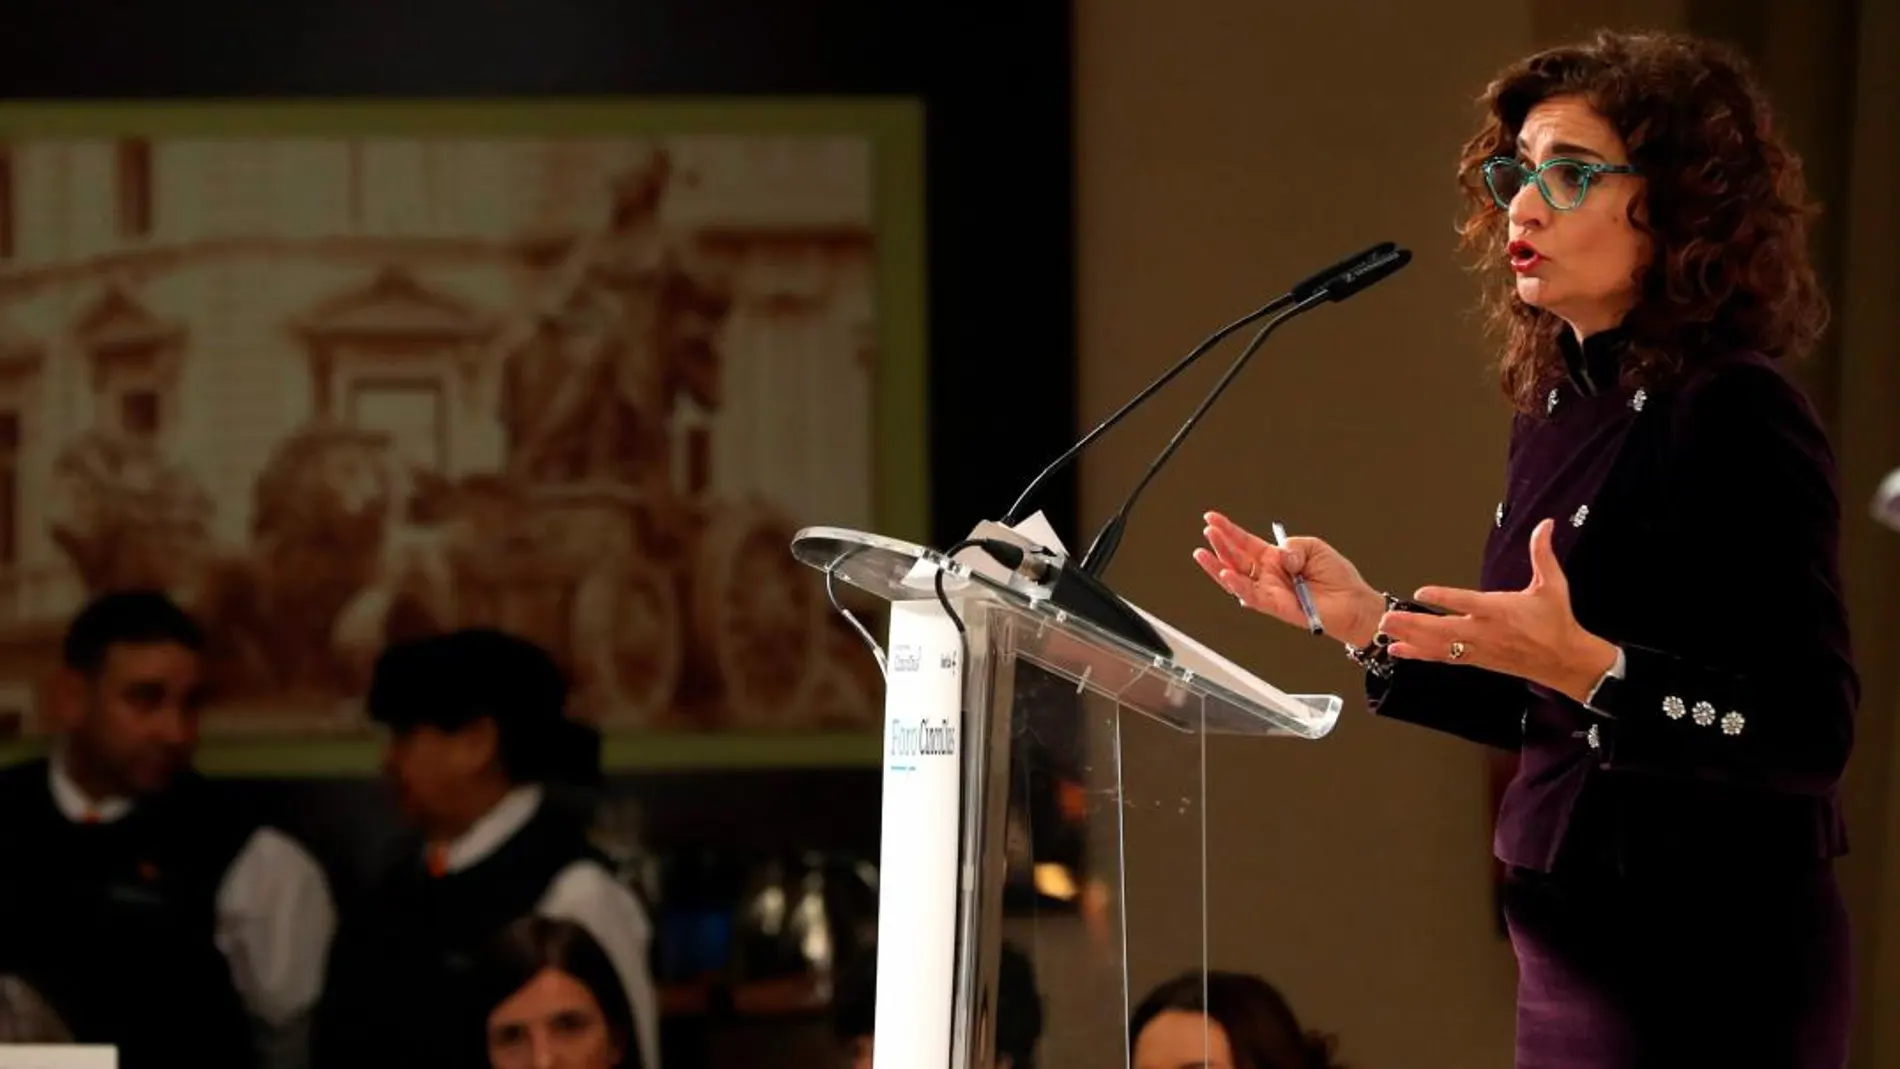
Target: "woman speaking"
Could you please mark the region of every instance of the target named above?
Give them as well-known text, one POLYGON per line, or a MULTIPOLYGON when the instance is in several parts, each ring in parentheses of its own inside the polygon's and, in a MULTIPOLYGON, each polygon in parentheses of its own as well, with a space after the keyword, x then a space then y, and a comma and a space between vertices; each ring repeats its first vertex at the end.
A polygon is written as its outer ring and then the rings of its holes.
POLYGON ((1588 44, 1538 53, 1506 69, 1486 90, 1487 120, 1465 148, 1463 174, 1472 209, 1462 232, 1492 281, 1485 300, 1502 340, 1501 387, 1515 408, 1502 498, 1488 524, 1479 591, 1427 585, 1406 599, 1381 594, 1330 544, 1297 537, 1280 549, 1213 512, 1196 562, 1243 605, 1298 626, 1305 621, 1291 583, 1303 576, 1329 633, 1366 669, 1369 701, 1376 713, 1521 753, 1516 776, 1501 804, 1495 848, 1508 873, 1504 910, 1519 964, 1516 1065, 1522 1069, 1745 1065, 1761 1069, 1837 1069, 1845 1063, 1852 998, 1849 930, 1831 861, 1847 849, 1836 786, 1850 751, 1857 692, 1838 571, 1839 507, 1834 458, 1814 412, 1780 367, 1813 347, 1827 316, 1807 254, 1807 203, 1799 162, 1780 140, 1761 92, 1740 60, 1710 43, 1668 36, 1601 34, 1588 44))

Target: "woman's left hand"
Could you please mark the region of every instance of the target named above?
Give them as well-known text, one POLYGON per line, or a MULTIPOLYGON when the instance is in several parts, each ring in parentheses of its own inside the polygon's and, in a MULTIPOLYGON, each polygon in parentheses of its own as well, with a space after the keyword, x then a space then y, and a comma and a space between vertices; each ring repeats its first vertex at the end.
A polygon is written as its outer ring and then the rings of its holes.
POLYGON ((1616 659, 1616 646, 1584 630, 1573 615, 1567 581, 1552 548, 1553 520, 1546 519, 1533 530, 1530 542, 1531 582, 1521 591, 1484 592, 1433 586, 1418 589, 1414 599, 1450 611, 1449 616, 1388 611, 1379 627, 1392 641, 1388 653, 1396 658, 1470 665, 1529 680, 1583 703, 1616 659))

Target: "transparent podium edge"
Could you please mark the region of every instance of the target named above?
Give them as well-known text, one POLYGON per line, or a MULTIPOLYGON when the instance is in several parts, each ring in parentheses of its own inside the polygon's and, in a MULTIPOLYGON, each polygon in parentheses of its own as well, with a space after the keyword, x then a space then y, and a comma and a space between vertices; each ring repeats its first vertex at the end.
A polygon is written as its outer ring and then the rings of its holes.
MULTIPOLYGON (((1141 647, 1049 602, 1048 587, 1015 575, 1001 582, 931 547, 860 530, 830 526, 800 528, 790 543, 795 558, 823 575, 832 607, 848 620, 884 667, 883 647, 862 623, 838 601, 832 588, 834 577, 885 601, 936 599, 935 573, 944 573, 944 595, 952 600, 967 599, 971 591, 1035 621, 1040 629, 1053 626, 1084 629, 1090 638, 1163 679, 1176 702, 1198 689, 1248 716, 1267 731, 1226 730, 1203 715, 1197 726, 1142 712, 1181 731, 1227 736, 1264 735, 1318 740, 1330 734, 1343 710, 1345 700, 1338 694, 1285 692, 1236 664, 1233 668, 1308 711, 1308 718, 1289 712, 1271 716, 1272 710, 1176 660, 1141 647), (887 591, 855 582, 838 570, 857 556, 875 551, 907 558, 913 562, 908 577, 887 591), (801 554, 800 546, 837 543, 839 551, 826 556, 801 554), (891 596, 897 590, 914 596, 905 599, 891 596)), ((1119 703, 1139 679, 1139 675, 1120 690, 1104 686, 1086 671, 1075 681, 1078 688, 1119 703)), ((1021 657, 1064 679, 1073 677, 1069 671, 1026 652, 1021 657)), ((1210 655, 1229 660, 1209 648, 1210 655)))

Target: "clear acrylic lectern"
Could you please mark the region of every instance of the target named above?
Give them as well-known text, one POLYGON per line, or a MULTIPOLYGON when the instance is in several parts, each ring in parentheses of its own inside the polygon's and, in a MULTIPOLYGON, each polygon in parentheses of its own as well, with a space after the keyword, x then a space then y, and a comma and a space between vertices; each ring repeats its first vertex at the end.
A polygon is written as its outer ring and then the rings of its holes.
POLYGON ((1152 987, 1181 973, 1208 968, 1206 808, 1208 738, 1223 735, 1324 736, 1338 719, 1340 697, 1284 694, 1155 620, 1173 655, 1161 656, 1054 605, 1033 573, 1004 566, 978 548, 948 558, 935 550, 872 534, 836 528, 808 528, 793 540, 795 557, 823 573, 835 603, 852 588, 888 605, 887 639, 881 652, 886 676, 875 1047, 876 1069, 988 1069, 1033 1033, 1037 1066, 1125 1066, 1130 1015, 1152 987))

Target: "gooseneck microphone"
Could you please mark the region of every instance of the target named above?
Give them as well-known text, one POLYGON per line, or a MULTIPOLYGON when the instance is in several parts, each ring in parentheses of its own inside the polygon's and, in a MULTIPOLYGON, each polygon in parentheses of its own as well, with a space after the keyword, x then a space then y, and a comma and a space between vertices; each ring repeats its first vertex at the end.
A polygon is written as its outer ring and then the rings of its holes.
POLYGON ((1128 518, 1138 498, 1187 437, 1246 366, 1268 337, 1280 326, 1319 305, 1344 300, 1385 279, 1407 265, 1412 257, 1411 251, 1386 243, 1360 256, 1327 279, 1307 287, 1302 294, 1296 290, 1291 307, 1273 317, 1251 338, 1246 347, 1145 470, 1119 508, 1103 525, 1080 560, 1079 570, 1093 578, 1104 574, 1120 542, 1128 518))
POLYGON ((1395 243, 1383 242, 1317 272, 1272 301, 1221 327, 1135 395, 1120 408, 1099 423, 1047 466, 1029 482, 999 522, 1006 526, 1016 526, 1024 517, 1024 512, 1033 495, 1051 476, 1067 467, 1080 452, 1227 337, 1259 319, 1304 301, 1337 285, 1349 272, 1395 250, 1395 243))

